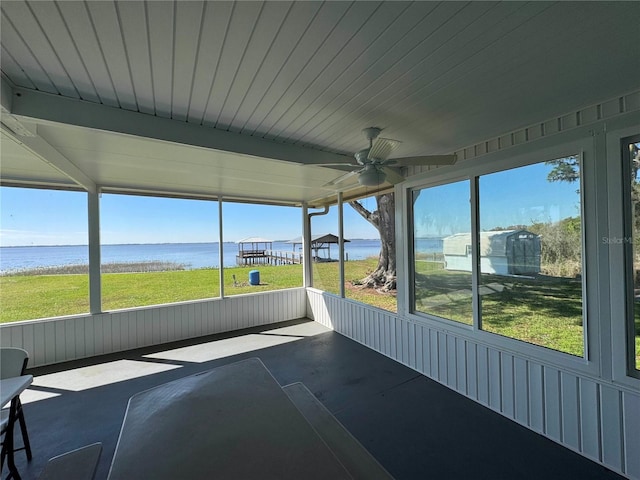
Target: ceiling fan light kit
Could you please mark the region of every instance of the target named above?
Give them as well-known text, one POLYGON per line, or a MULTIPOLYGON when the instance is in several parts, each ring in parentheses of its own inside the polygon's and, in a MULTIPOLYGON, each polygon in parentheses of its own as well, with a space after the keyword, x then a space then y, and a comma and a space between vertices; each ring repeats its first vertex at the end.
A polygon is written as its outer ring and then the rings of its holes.
POLYGON ((386 174, 382 171, 377 168, 373 165, 367 165, 363 171, 359 174, 358 179, 359 184, 363 186, 376 186, 382 184, 386 179, 386 174))

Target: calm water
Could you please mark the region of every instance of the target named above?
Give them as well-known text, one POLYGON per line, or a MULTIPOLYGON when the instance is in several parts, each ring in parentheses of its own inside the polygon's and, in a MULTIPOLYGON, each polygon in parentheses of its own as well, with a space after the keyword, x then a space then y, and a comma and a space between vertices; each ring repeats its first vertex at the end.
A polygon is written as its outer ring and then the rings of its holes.
MULTIPOLYGON (((103 245, 101 255, 103 263, 119 263, 149 261, 171 262, 181 264, 190 269, 219 266, 219 243, 195 243, 191 244, 145 244, 103 245)), ((0 272, 4 272, 42 267, 84 264, 88 264, 88 246, 46 246, 0 247, 0 272)), ((380 240, 352 240, 345 244, 345 250, 350 260, 357 260, 379 255, 380 250, 380 240)), ((223 243, 224 267, 236 266, 235 259, 239 246, 234 243, 223 243)), ((418 243, 418 249, 423 252, 437 251, 442 241, 435 239, 420 239, 418 243)), ((273 242, 273 250, 289 252, 293 251, 292 245, 281 242, 273 242)), ((338 245, 331 245, 331 258, 338 258, 338 245)))

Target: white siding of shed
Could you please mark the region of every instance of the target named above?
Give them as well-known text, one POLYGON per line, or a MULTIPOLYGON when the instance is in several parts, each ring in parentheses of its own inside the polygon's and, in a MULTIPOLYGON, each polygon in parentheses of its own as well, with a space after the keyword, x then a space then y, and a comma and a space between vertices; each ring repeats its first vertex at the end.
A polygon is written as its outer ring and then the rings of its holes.
MULTIPOLYGON (((480 232, 480 249, 481 273, 505 275, 510 274, 509 267, 509 262, 507 254, 507 247, 508 239, 513 235, 524 230, 507 230, 503 231, 498 231, 480 232)), ((459 233, 443 238, 443 250, 446 270, 468 271, 472 272, 472 257, 470 247, 472 243, 471 238, 471 233, 459 233)))

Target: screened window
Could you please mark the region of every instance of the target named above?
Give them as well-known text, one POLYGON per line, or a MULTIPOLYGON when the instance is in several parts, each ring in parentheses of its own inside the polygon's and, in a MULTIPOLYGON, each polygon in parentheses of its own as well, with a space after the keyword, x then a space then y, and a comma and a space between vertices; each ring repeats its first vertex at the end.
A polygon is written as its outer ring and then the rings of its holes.
POLYGON ((577 155, 490 174, 479 177, 479 248, 480 278, 478 292, 480 301, 481 325, 484 330, 519 340, 578 356, 584 356, 582 265, 582 225, 580 183, 580 162, 577 155))
POLYGON ((395 293, 396 262, 395 257, 395 198, 393 192, 382 195, 365 197, 355 202, 344 203, 344 228, 345 246, 344 280, 346 297, 364 303, 391 311, 397 311, 397 303, 395 293), (372 219, 376 226, 364 218, 372 219))
POLYGON ((423 313, 467 324, 491 333, 577 356, 585 355, 585 335, 583 321, 583 230, 581 196, 581 162, 579 156, 569 156, 476 177, 475 198, 471 194, 471 181, 467 180, 412 191, 413 308, 416 313, 423 313), (477 210, 477 229, 472 224, 471 213, 477 210))
POLYGON ((30 188, 0 187, 1 214, 0 251, 0 323, 84 313, 89 312, 87 193, 30 188))
POLYGON ((316 215, 311 217, 311 244, 312 266, 312 281, 313 287, 338 295, 340 294, 339 248, 338 242, 338 206, 330 206, 328 214, 316 215))
POLYGON ((473 324, 472 297, 472 274, 473 268, 471 252, 468 247, 471 243, 470 185, 469 180, 412 191, 413 215, 413 283, 414 305, 415 311, 429 314, 467 324, 473 324))
POLYGON ((640 166, 640 136, 624 140, 623 145, 624 179, 625 215, 625 237, 620 239, 606 239, 610 243, 620 243, 625 249, 628 279, 627 283, 628 327, 628 346, 631 370, 637 373, 640 369, 640 227, 640 180, 638 176, 638 170, 640 166))
POLYGON ((302 216, 300 209, 295 207, 223 202, 224 270, 224 295, 228 296, 298 287, 302 286, 303 278, 300 223, 302 216))
POLYGON ((101 198, 101 244, 102 310, 109 310, 169 303, 215 297, 219 296, 219 281, 218 204, 214 201, 195 200, 129 195, 103 194, 101 198))

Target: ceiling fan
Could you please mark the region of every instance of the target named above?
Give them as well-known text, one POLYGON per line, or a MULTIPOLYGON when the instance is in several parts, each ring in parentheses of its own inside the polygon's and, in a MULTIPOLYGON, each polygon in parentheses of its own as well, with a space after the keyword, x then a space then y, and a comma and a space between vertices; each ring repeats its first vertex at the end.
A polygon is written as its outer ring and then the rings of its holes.
POLYGON ((357 174, 359 184, 365 186, 376 186, 386 181, 392 184, 402 182, 404 178, 397 167, 419 165, 453 165, 457 159, 455 155, 420 156, 397 158, 388 158, 391 153, 401 142, 397 140, 379 137, 381 129, 376 127, 369 127, 362 130, 369 142, 369 147, 356 152, 354 156, 357 163, 351 164, 324 164, 328 165, 338 165, 352 167, 356 169, 326 184, 328 186, 341 184, 357 174))

